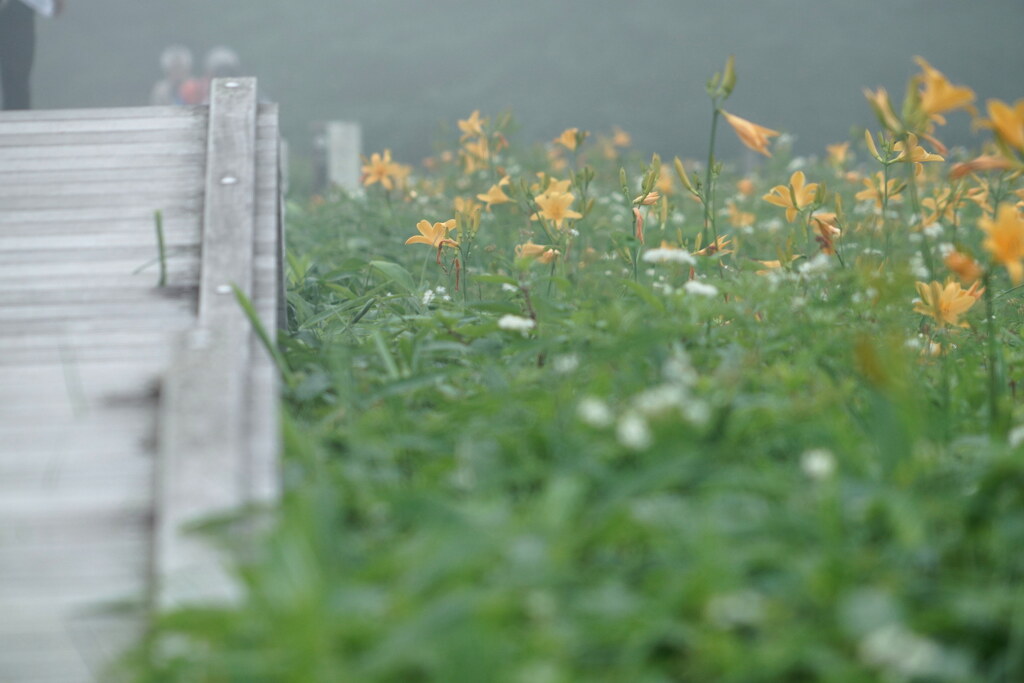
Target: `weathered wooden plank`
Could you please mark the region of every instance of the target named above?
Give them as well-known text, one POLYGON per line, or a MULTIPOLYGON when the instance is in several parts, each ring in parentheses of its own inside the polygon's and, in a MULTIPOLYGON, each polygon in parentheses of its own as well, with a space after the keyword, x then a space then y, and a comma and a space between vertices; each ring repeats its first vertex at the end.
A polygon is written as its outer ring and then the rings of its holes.
POLYGON ((221 569, 216 555, 209 547, 183 533, 183 526, 212 514, 223 513, 244 503, 243 417, 244 375, 248 357, 249 330, 230 290, 235 285, 248 295, 251 291, 253 238, 255 214, 256 134, 256 85, 253 79, 215 80, 212 85, 207 160, 202 263, 199 296, 199 328, 186 335, 161 397, 156 560, 159 604, 166 607, 198 600, 231 599, 235 587, 221 569))
POLYGON ((99 145, 86 143, 70 145, 26 146, 0 146, 0 163, 7 165, 26 159, 65 159, 81 155, 129 159, 144 155, 167 157, 173 163, 177 157, 201 158, 204 151, 204 140, 198 138, 184 142, 168 142, 162 141, 146 143, 116 144, 99 145))
POLYGON ((104 131, 90 131, 68 133, 52 129, 45 133, 25 133, 17 135, 4 134, 0 128, 0 147, 24 147, 47 148, 51 147, 84 144, 98 145, 103 144, 168 143, 181 143, 190 144, 205 138, 205 119, 197 122, 194 127, 175 130, 104 131))
POLYGON ((12 178, 7 185, 0 185, 0 199, 7 207, 6 200, 18 197, 33 197, 37 202, 41 200, 46 201, 62 197, 87 198, 96 195, 107 195, 122 194, 128 198, 141 200, 148 203, 154 199, 162 199, 170 197, 195 195, 202 190, 202 182, 191 173, 184 173, 179 177, 161 179, 152 177, 148 174, 140 177, 136 172, 114 180, 106 181, 96 181, 76 180, 71 183, 55 182, 49 178, 39 180, 33 179, 26 181, 23 176, 16 181, 12 178))

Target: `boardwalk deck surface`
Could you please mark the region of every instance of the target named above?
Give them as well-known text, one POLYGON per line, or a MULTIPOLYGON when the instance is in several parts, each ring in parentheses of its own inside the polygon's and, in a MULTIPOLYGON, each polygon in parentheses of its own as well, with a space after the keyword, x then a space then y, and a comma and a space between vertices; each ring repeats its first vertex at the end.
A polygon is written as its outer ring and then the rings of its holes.
POLYGON ((209 551, 181 531, 180 525, 275 495, 277 440, 275 373, 233 296, 232 283, 250 296, 268 329, 274 330, 279 305, 280 223, 277 111, 275 105, 256 105, 254 80, 216 82, 211 107, 49 111, 0 113, 0 681, 101 681, 103 664, 144 628, 144 611, 119 612, 114 605, 161 606, 225 596, 228 590, 209 551), (168 283, 159 288, 154 214, 162 212, 168 283))

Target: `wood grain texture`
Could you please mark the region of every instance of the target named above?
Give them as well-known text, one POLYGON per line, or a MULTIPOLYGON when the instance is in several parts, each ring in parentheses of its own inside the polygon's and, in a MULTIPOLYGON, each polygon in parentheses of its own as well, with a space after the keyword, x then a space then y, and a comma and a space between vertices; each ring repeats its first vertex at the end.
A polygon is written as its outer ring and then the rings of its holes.
POLYGON ((103 665, 142 631, 158 575, 165 577, 161 605, 233 595, 234 588, 215 551, 181 533, 181 525, 255 501, 273 501, 279 490, 278 378, 270 358, 224 284, 235 283, 250 296, 266 328, 272 331, 282 302, 279 143, 276 105, 256 105, 254 81, 238 78, 240 88, 216 88, 213 106, 0 113, 0 681, 103 681, 103 665), (171 287, 156 288, 154 210, 162 210, 171 287), (127 601, 144 609, 126 614, 110 613, 109 606, 127 601), (163 532, 181 543, 171 554, 157 548, 163 532), (166 454, 173 451, 182 456, 169 466, 166 454), (172 588, 167 567, 177 567, 172 588))

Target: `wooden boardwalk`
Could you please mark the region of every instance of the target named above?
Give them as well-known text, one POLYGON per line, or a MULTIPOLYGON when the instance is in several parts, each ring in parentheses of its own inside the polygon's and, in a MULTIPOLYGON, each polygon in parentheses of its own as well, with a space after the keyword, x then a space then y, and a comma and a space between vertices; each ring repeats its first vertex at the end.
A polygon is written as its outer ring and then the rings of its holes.
POLYGON ((211 107, 46 111, 0 113, 0 681, 101 681, 103 663, 143 630, 145 609, 132 615, 110 609, 117 602, 152 607, 230 597, 231 589, 210 549, 180 530, 183 524, 276 496, 278 441, 276 373, 235 299, 232 284, 248 294, 271 334, 281 310, 281 239, 277 110, 275 105, 258 105, 252 78, 215 81, 211 107), (157 211, 163 213, 167 286, 158 287, 157 211))

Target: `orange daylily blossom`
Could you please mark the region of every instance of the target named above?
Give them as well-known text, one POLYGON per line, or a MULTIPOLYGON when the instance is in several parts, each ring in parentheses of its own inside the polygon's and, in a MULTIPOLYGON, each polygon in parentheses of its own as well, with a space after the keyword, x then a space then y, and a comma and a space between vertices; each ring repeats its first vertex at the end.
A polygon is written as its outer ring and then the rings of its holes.
POLYGON ((363 185, 367 187, 378 182, 387 190, 392 190, 395 186, 395 179, 402 174, 402 169, 397 167, 401 166, 392 161, 390 149, 385 149, 383 154, 373 153, 368 161, 364 158, 365 164, 362 168, 363 178, 363 185))
POLYGON ((978 185, 968 188, 965 195, 967 199, 973 202, 986 213, 990 214, 994 213, 990 200, 991 192, 990 184, 985 180, 976 176, 971 177, 978 185))
POLYGON ((548 264, 555 260, 560 254, 559 250, 548 247, 549 246, 535 244, 528 240, 526 243, 518 245, 514 248, 516 259, 534 259, 543 264, 548 264))
POLYGON ((882 125, 888 130, 895 133, 901 131, 903 126, 901 122, 894 112, 887 91, 883 88, 878 88, 875 92, 865 88, 863 92, 871 107, 882 125))
POLYGON ((486 209, 490 212, 492 205, 506 203, 511 201, 510 197, 502 190, 502 186, 506 185, 510 182, 508 176, 504 176, 498 183, 491 186, 487 193, 477 195, 478 199, 486 203, 486 209))
MULTIPOLYGON (((760 275, 766 275, 771 273, 772 271, 783 267, 782 261, 778 259, 774 260, 763 260, 753 259, 755 262, 765 266, 765 269, 755 271, 755 274, 760 275)), ((794 254, 789 259, 788 263, 791 263, 803 257, 802 255, 794 254)))
POLYGON ((553 177, 549 177, 547 187, 542 190, 540 181, 543 181, 545 173, 537 173, 539 181, 530 186, 531 191, 538 194, 547 193, 559 193, 568 192, 571 186, 571 180, 557 180, 553 177))
POLYGON ((421 235, 415 235, 407 239, 405 244, 427 244, 440 250, 443 246, 458 247, 458 241, 448 238, 448 232, 456 227, 456 223, 455 219, 450 219, 444 222, 436 222, 432 224, 426 220, 419 221, 416 226, 421 235))
POLYGON ((997 170, 1009 170, 1012 166, 1011 162, 1005 158, 992 155, 981 155, 972 160, 955 164, 952 168, 949 175, 952 180, 956 180, 966 175, 980 171, 997 170))
POLYGON ((478 218, 483 207, 478 203, 472 199, 464 197, 455 197, 453 201, 453 207, 456 214, 461 214, 471 220, 478 218))
POLYGON ((464 120, 458 120, 457 124, 462 134, 459 141, 464 141, 469 138, 475 136, 484 136, 483 126, 487 123, 487 119, 481 119, 479 110, 474 110, 468 118, 464 120))
POLYGON ((949 252, 945 257, 944 262, 947 267, 952 272, 960 279, 962 283, 976 283, 983 275, 983 270, 971 256, 954 250, 949 252))
POLYGON ((575 196, 568 192, 552 192, 548 191, 535 197, 536 202, 540 210, 530 218, 534 219, 543 218, 553 222, 557 228, 561 229, 565 219, 581 219, 583 215, 569 208, 575 200, 575 196))
POLYGON ((819 212, 811 216, 811 222, 818 234, 814 239, 819 243, 822 252, 828 255, 835 254, 835 247, 834 243, 835 239, 841 235, 841 230, 837 224, 837 214, 830 212, 819 212))
POLYGON ((1024 266, 1020 263, 1024 256, 1024 221, 1016 207, 1010 204, 1002 204, 998 208, 997 216, 994 220, 984 216, 979 220, 979 228, 987 234, 982 246, 993 255, 994 260, 1006 267, 1014 285, 1020 284, 1024 276, 1024 266))
POLYGON ((720 236, 715 240, 703 248, 699 248, 700 244, 701 236, 698 235, 696 246, 698 249, 693 252, 695 254, 705 256, 717 254, 725 255, 734 253, 734 251, 731 238, 727 235, 720 236))
POLYGON ((660 173, 655 186, 656 190, 663 195, 671 195, 675 193, 675 183, 671 174, 667 173, 660 173))
POLYGON ((922 84, 920 94, 920 106, 930 119, 940 124, 945 124, 945 120, 941 113, 962 108, 969 108, 975 98, 975 94, 970 88, 952 85, 943 73, 931 66, 927 61, 920 57, 916 57, 915 61, 922 69, 922 84))
POLYGON ((649 206, 654 204, 661 199, 660 193, 656 191, 651 191, 645 195, 641 194, 634 198, 632 202, 634 204, 640 204, 645 206, 649 206))
POLYGON ((894 161, 911 161, 919 163, 926 162, 944 161, 943 157, 937 154, 929 153, 921 146, 918 143, 918 137, 910 132, 907 136, 906 144, 902 141, 897 141, 893 146, 893 152, 900 152, 894 161), (907 152, 908 147, 911 152, 908 159, 907 152))
POLYGON ((736 187, 739 193, 746 197, 753 195, 755 188, 753 181, 748 178, 743 178, 736 182, 736 187))
POLYGON ((643 216, 638 208, 634 207, 632 211, 634 218, 634 236, 641 244, 645 244, 645 240, 643 228, 644 228, 644 220, 643 216))
POLYGON ((840 166, 846 161, 850 145, 850 142, 846 142, 826 145, 826 150, 828 155, 829 163, 835 166, 840 166))
POLYGON ((727 203, 727 207, 730 224, 735 227, 740 227, 749 226, 753 224, 755 220, 755 214, 743 211, 730 199, 727 203))
POLYGON ((575 151, 580 143, 590 134, 585 131, 581 133, 578 128, 573 127, 567 129, 554 139, 554 143, 562 145, 571 151, 575 151))
POLYGON ((949 187, 934 190, 934 195, 921 199, 921 207, 927 211, 918 227, 924 227, 943 220, 952 223, 956 223, 956 211, 962 198, 962 192, 954 193, 949 187))
POLYGON ((817 183, 805 184, 806 179, 803 171, 796 171, 791 176, 789 185, 777 185, 767 194, 762 197, 763 200, 786 209, 787 222, 792 222, 800 211, 810 205, 814 200, 818 187, 817 183))
POLYGON ((1010 147, 1020 152, 1024 152, 1024 99, 1018 100, 1011 106, 999 100, 993 99, 987 101, 987 109, 990 119, 982 121, 981 126, 992 129, 1000 140, 1010 147))
POLYGON ((771 156, 768 147, 769 138, 780 135, 780 132, 755 124, 750 121, 729 113, 724 110, 719 110, 734 130, 742 143, 749 148, 767 156, 771 156))
POLYGON ((618 126, 614 126, 613 129, 612 144, 617 147, 627 147, 631 145, 632 141, 630 134, 618 126))
POLYGON ((906 141, 896 141, 893 146, 893 151, 899 153, 892 161, 913 162, 915 175, 919 175, 923 168, 922 164, 926 162, 939 162, 944 161, 943 157, 937 154, 930 153, 918 144, 918 139, 916 135, 908 132, 906 141))
POLYGON ((963 327, 968 327, 967 322, 959 322, 959 316, 963 314, 975 304, 980 294, 977 290, 964 290, 958 282, 950 281, 943 285, 935 280, 930 283, 918 282, 914 283, 921 299, 915 302, 913 311, 931 317, 942 326, 949 325, 963 327))
MULTIPOLYGON (((859 201, 873 200, 877 209, 882 207, 882 188, 884 180, 884 173, 880 171, 870 177, 862 179, 862 183, 868 188, 855 194, 855 198, 859 201)), ((902 181, 898 179, 890 179, 887 184, 886 189, 887 201, 892 202, 903 200, 900 191, 903 187, 902 181)))

